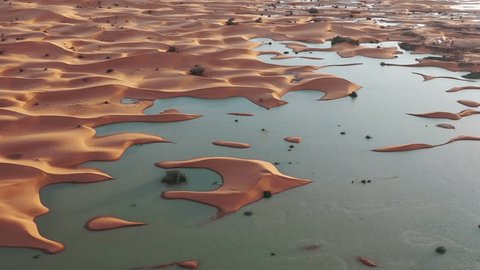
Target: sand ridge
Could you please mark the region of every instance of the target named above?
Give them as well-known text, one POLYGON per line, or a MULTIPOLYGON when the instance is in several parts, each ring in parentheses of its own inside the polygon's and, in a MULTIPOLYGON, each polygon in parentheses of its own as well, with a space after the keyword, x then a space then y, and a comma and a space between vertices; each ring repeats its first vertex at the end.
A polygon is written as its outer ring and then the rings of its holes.
POLYGON ((168 161, 155 163, 155 165, 161 168, 204 168, 209 169, 218 173, 222 176, 223 184, 216 190, 204 192, 186 191, 167 191, 162 193, 162 197, 166 199, 185 199, 199 202, 217 207, 219 217, 236 211, 248 204, 261 199, 266 196, 265 191, 269 194, 268 196, 293 188, 308 184, 310 180, 291 177, 280 173, 276 167, 271 163, 264 161, 258 160, 223 157, 208 157, 182 161, 168 161))
POLYGON ((451 139, 444 143, 434 145, 428 144, 419 143, 411 144, 399 145, 380 148, 374 149, 371 151, 378 152, 393 152, 410 151, 415 150, 432 148, 441 146, 449 144, 458 141, 480 141, 480 137, 461 135, 451 139))
POLYGON ((85 225, 85 226, 88 230, 97 231, 102 231, 115 229, 127 227, 138 226, 145 225, 145 223, 141 222, 128 221, 126 220, 111 216, 100 216, 90 219, 85 225))

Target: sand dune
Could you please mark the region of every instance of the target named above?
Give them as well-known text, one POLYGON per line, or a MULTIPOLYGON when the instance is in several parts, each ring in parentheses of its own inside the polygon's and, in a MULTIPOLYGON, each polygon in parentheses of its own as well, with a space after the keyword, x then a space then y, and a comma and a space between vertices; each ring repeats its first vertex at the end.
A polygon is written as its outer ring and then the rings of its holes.
POLYGON ((145 225, 145 223, 141 222, 136 222, 124 220, 116 217, 108 216, 99 216, 101 217, 97 217, 93 218, 86 223, 85 227, 90 230, 95 231, 100 231, 116 229, 126 227, 145 225))
POLYGON ((274 165, 268 162, 257 160, 222 157, 213 157, 209 158, 201 158, 183 161, 158 162, 155 165, 162 168, 206 168, 214 171, 220 174, 223 178, 223 182, 222 186, 215 190, 206 192, 184 191, 167 191, 161 194, 164 199, 185 199, 199 202, 217 207, 219 211, 218 216, 220 216, 237 211, 244 206, 267 196, 263 193, 275 194, 296 187, 308 184, 310 180, 291 177, 280 173, 274 165))
MULTIPOLYGON (((324 92, 323 100, 342 98, 362 88, 348 79, 316 72, 320 67, 305 66, 291 67, 264 63, 257 58, 261 54, 253 49, 261 44, 250 42, 251 38, 268 37, 276 40, 313 43, 329 41, 336 36, 352 37, 362 43, 393 40, 408 43, 412 51, 441 53, 449 57, 440 60, 420 59, 418 64, 405 66, 433 66, 455 71, 480 71, 478 52, 480 38, 476 33, 475 12, 463 12, 462 18, 456 17, 446 22, 430 10, 449 11, 451 3, 440 2, 386 1, 375 3, 373 9, 363 2, 353 3, 355 10, 333 7, 334 1, 321 1, 321 14, 308 13, 313 4, 306 1, 277 5, 272 1, 122 1, 5 0, 0 3, 0 168, 0 246, 33 247, 51 253, 62 251, 63 245, 40 236, 34 219, 48 211, 39 199, 39 190, 46 185, 65 182, 90 182, 108 180, 109 176, 97 170, 77 167, 83 163, 96 160, 117 160, 130 145, 170 141, 161 137, 143 134, 118 134, 96 137, 94 127, 113 123, 133 121, 164 122, 190 120, 201 116, 169 110, 153 115, 145 115, 144 110, 151 106, 154 99, 186 96, 213 99, 242 97, 267 109, 286 104, 281 98, 290 91, 315 90, 324 92), (401 25, 384 27, 371 17, 387 18, 401 25), (205 73, 200 76, 190 75, 190 69, 197 64, 205 66, 205 73), (126 98, 137 99, 133 104, 121 103, 126 98), (234 17, 236 22, 227 26, 227 19, 234 17), (425 27, 415 28, 421 22, 425 27)), ((164 193, 165 198, 185 198, 215 205, 223 213, 235 211, 244 205, 261 198, 261 189, 269 189, 274 193, 309 182, 305 180, 288 177, 280 173, 271 164, 261 161, 222 159, 213 158, 182 162, 160 163, 161 166, 205 166, 224 174, 225 184, 219 190, 206 194, 183 192, 164 193), (237 182, 238 175, 226 172, 218 164, 243 167, 247 182, 237 182), (229 192, 230 187, 239 188, 243 193, 229 192)), ((397 52, 394 48, 368 48, 341 45, 331 48, 344 58, 359 55, 380 58, 393 58, 397 52)), ((288 45, 297 51, 315 50, 296 45, 288 45)), ((470 112, 442 115, 461 118, 470 112)), ((475 89, 479 87, 464 87, 451 90, 475 89)))

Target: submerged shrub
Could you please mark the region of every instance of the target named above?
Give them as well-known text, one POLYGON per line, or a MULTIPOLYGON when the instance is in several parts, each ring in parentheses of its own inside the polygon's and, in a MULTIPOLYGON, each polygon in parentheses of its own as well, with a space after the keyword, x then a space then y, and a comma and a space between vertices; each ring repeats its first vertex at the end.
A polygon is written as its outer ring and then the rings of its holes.
POLYGON ((359 41, 351 38, 350 37, 336 36, 331 41, 331 46, 334 46, 335 44, 344 43, 349 43, 349 44, 358 46, 360 43, 359 41))
POLYGON ((446 248, 444 246, 441 246, 437 247, 435 251, 439 254, 444 254, 446 252, 446 248))
POLYGON ((168 170, 167 172, 166 170, 166 175, 162 178, 161 182, 164 183, 172 185, 176 184, 185 183, 187 180, 186 175, 178 170, 168 170))
POLYGON ((198 76, 203 76, 205 72, 205 68, 202 66, 197 64, 195 65, 189 70, 189 74, 191 75, 198 76))

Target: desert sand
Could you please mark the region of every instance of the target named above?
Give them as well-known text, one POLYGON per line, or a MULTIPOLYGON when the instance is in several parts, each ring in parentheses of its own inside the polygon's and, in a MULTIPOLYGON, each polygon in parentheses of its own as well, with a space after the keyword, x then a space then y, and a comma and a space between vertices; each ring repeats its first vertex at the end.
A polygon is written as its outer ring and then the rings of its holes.
POLYGON ((240 142, 228 141, 217 140, 217 141, 212 142, 212 144, 219 146, 229 147, 234 148, 240 148, 243 149, 252 147, 249 144, 240 142))
POLYGON ((291 177, 280 173, 274 165, 268 162, 257 160, 243 159, 223 157, 216 157, 212 158, 202 158, 184 161, 177 161, 157 162, 156 166, 163 168, 206 168, 214 171, 218 173, 222 176, 223 182, 222 186, 215 190, 206 192, 182 191, 169 191, 162 193, 162 197, 166 199, 186 199, 199 202, 217 207, 219 211, 217 216, 222 216, 239 210, 240 208, 253 202, 291 188, 297 187, 310 183, 310 180, 291 177), (269 195, 265 194, 267 191, 269 195))
POLYGON ((137 222, 124 220, 116 217, 108 216, 99 216, 101 217, 97 217, 93 218, 86 223, 85 227, 90 230, 95 231, 100 231, 109 230, 126 227, 145 225, 145 223, 141 222, 137 222))
MULTIPOLYGON (((81 167, 83 163, 91 161, 113 161, 119 159, 128 147, 137 144, 174 142, 175 138, 164 138, 154 135, 131 133, 97 136, 94 128, 114 123, 138 121, 155 123, 191 120, 202 116, 169 109, 151 116, 143 113, 157 99, 185 96, 208 99, 242 97, 267 109, 287 104, 281 97, 292 91, 315 90, 325 93, 321 100, 329 100, 347 97, 362 88, 348 79, 317 72, 321 68, 312 66, 291 67, 264 63, 257 58, 261 54, 253 49, 260 45, 249 39, 263 37, 284 41, 319 43, 328 42, 336 36, 349 37, 365 44, 391 40, 402 42, 404 48, 417 53, 435 53, 445 56, 440 59, 419 59, 418 63, 402 65, 387 63, 399 53, 395 48, 375 48, 341 42, 326 50, 335 51, 342 57, 362 56, 386 59, 384 64, 409 67, 438 67, 454 71, 480 72, 479 39, 475 12, 454 13, 448 1, 368 1, 339 6, 336 1, 323 1, 312 6, 310 2, 242 1, 85 1, 40 1, 6 0, 0 3, 0 246, 35 248, 51 254, 63 251, 63 245, 40 234, 34 219, 49 212, 38 194, 47 185, 70 182, 88 183, 108 180, 112 177, 96 169, 81 167), (202 65, 206 71, 200 76, 190 75, 190 69, 197 64, 202 65), (383 26, 371 17, 382 17, 402 25, 383 26), (448 13, 449 19, 439 18, 438 13, 448 13), (425 24, 423 28, 411 28, 417 24, 425 24), (136 100, 131 103, 123 103, 127 98, 136 100), (227 25, 228 18, 236 19, 227 25)), ((209 192, 168 191, 163 194, 164 199, 188 199, 215 206, 221 215, 236 211, 245 205, 261 199, 264 191, 275 193, 307 184, 309 180, 285 176, 267 161, 212 157, 183 161, 161 162, 156 164, 162 168, 183 167, 199 167, 213 170, 223 175, 224 183, 219 189, 209 192)), ((436 112, 414 116, 455 119, 478 113, 472 109, 458 113, 436 112)), ((402 151, 436 147, 441 145, 414 144, 374 149, 381 152, 402 151)), ((288 46, 298 52, 310 50, 293 42, 288 46)), ((452 139, 446 143, 462 140, 479 140, 478 137, 464 136, 452 139)), ((449 92, 478 88, 478 86, 453 88, 449 92)), ((461 102, 468 106, 478 105, 475 101, 461 102)), ((434 79, 427 75, 419 74, 426 79, 434 79)), ((231 113, 239 116, 251 114, 231 113)))

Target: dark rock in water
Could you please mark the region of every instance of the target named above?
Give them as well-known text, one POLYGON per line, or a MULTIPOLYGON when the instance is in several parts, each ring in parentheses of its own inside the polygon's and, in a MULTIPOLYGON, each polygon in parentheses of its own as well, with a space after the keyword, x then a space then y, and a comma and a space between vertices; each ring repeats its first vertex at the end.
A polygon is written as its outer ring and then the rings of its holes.
POLYGON ((348 95, 353 98, 359 97, 357 96, 359 95, 355 92, 353 92, 348 95))
POLYGON ((294 145, 290 145, 289 148, 294 148, 295 146, 294 145))
POLYGON ((435 249, 436 253, 440 254, 444 254, 446 252, 446 248, 444 246, 440 246, 435 249))
POLYGON ((361 180, 361 183, 365 184, 366 182, 365 178, 364 180, 361 180))
POLYGON ((41 255, 37 254, 33 256, 33 259, 38 259, 41 257, 39 256, 41 255))
POLYGON ((387 64, 384 62, 380 62, 381 67, 382 66, 385 66, 387 64))
POLYGON ((342 135, 345 135, 347 133, 343 131, 339 133, 342 135))
POLYGON ((273 252, 269 254, 271 255, 269 256, 275 256, 277 254, 273 252))
POLYGON ((245 211, 244 214, 246 216, 252 216, 253 214, 253 212, 249 211, 245 211))
POLYGON ((366 135, 365 138, 368 140, 372 138, 370 135, 366 135))
POLYGON ((170 171, 166 171, 166 175, 161 181, 162 183, 171 184, 171 185, 176 184, 185 183, 187 180, 185 174, 177 170, 168 170, 170 171))
POLYGON ((263 198, 271 198, 272 196, 272 195, 271 191, 263 191, 263 198))

